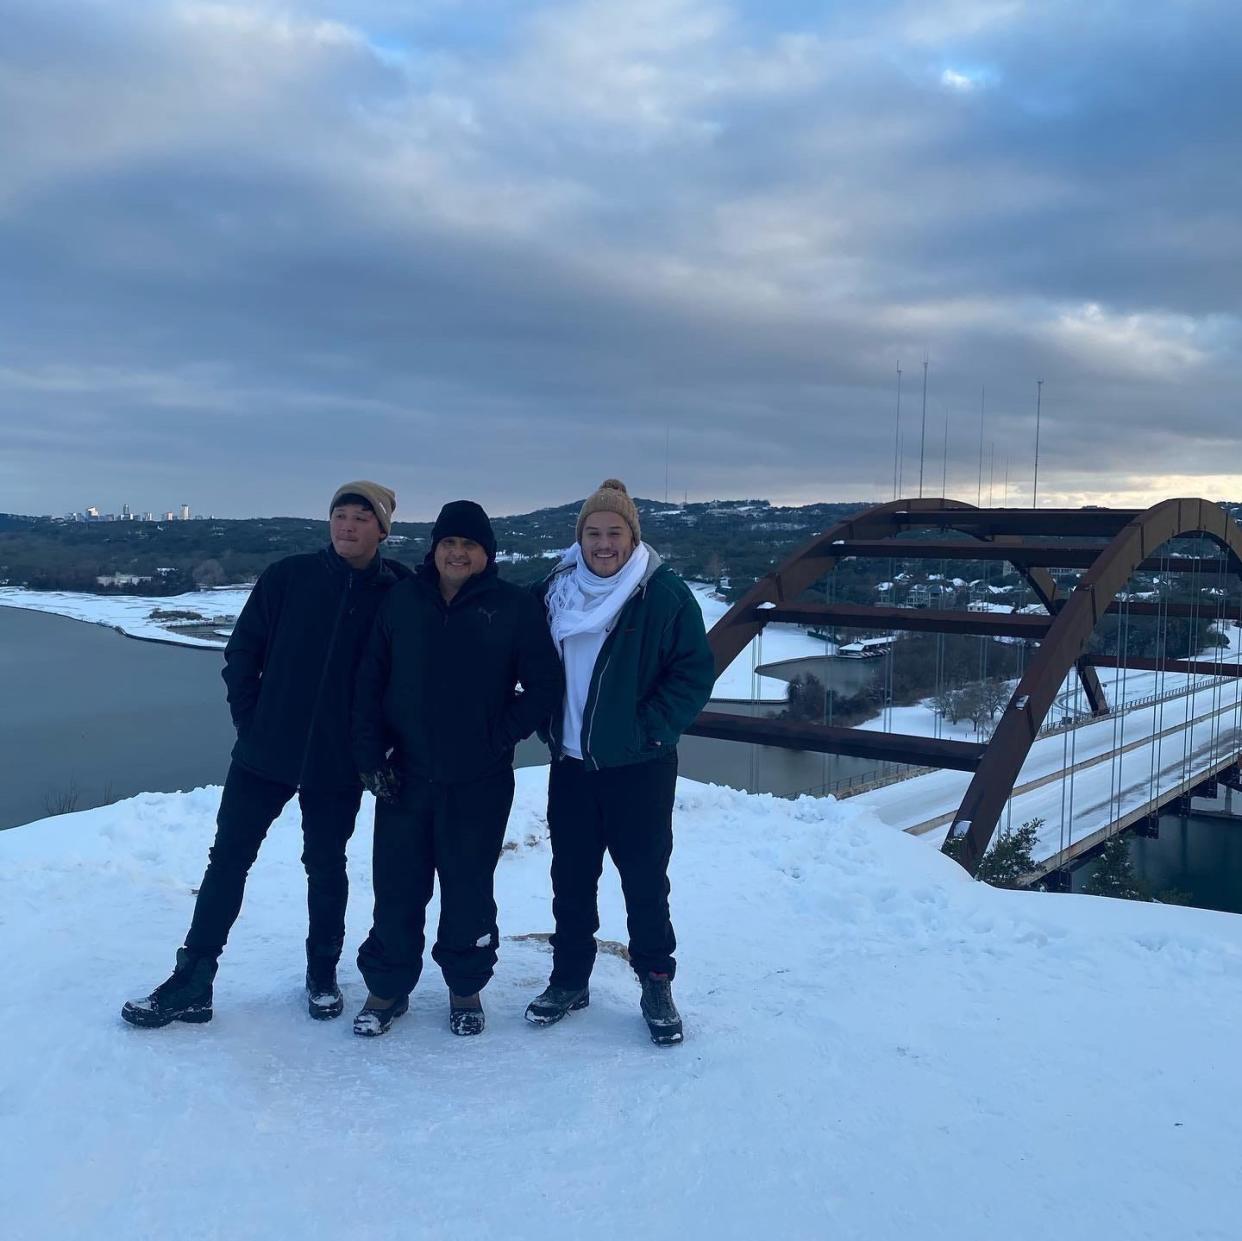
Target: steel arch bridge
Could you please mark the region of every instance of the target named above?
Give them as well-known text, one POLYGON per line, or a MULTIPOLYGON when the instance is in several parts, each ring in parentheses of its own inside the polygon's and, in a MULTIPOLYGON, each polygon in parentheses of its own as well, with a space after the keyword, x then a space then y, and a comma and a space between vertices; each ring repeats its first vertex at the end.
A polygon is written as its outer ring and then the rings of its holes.
POLYGON ((978 743, 705 711, 689 730, 693 735, 965 771, 973 774, 945 840, 956 844, 954 855, 972 875, 987 849, 1026 758, 1068 674, 1078 676, 1092 715, 1105 716, 1110 710, 1094 668, 1107 667, 1242 676, 1242 665, 1214 663, 1207 670, 1187 660, 1122 658, 1088 653, 1088 643, 1102 618, 1109 614, 1210 619, 1198 603, 1130 601, 1124 589, 1135 571, 1242 576, 1242 530, 1220 506, 1202 499, 1169 499, 1146 510, 981 508, 951 499, 918 498, 885 503, 856 514, 808 541, 760 581, 715 624, 709 634, 718 676, 772 622, 1017 638, 1037 645, 989 741, 978 743), (849 558, 876 560, 955 560, 1007 562, 1024 578, 1044 612, 986 612, 805 601, 804 593, 849 558), (1224 559, 1158 552, 1172 540, 1194 536, 1208 539, 1220 549, 1224 559), (1061 594, 1049 570, 1056 568, 1082 571, 1074 589, 1061 594))

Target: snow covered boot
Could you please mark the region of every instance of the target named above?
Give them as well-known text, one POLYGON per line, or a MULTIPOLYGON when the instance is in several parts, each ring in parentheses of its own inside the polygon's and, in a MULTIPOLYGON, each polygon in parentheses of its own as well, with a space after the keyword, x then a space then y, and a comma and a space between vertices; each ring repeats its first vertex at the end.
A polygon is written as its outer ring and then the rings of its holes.
POLYGON ((394 1020, 407 1012, 409 1007, 409 999, 408 995, 396 1000, 384 1007, 378 1007, 374 1003, 376 997, 369 995, 367 1002, 354 1018, 353 1028, 355 1035, 362 1037, 376 1037, 386 1033, 394 1020))
POLYGON ((309 1014, 313 1019, 322 1020, 337 1018, 343 1011, 343 997, 336 980, 336 969, 330 958, 311 958, 308 963, 305 981, 309 1014))
POLYGON ((525 1020, 540 1026, 551 1025, 561 1020, 567 1013, 586 1008, 589 1004, 589 987, 575 988, 550 985, 529 1004, 525 1011, 525 1020))
POLYGON ((159 1028, 172 1022, 203 1023, 212 1020, 213 982, 218 966, 213 958, 193 955, 184 947, 176 953, 176 967, 172 975, 145 998, 127 1001, 122 1008, 122 1019, 133 1025, 148 1028, 159 1028))
POLYGON ((683 1030, 682 1021, 672 997, 670 980, 667 974, 651 972, 641 980, 642 990, 641 1009, 653 1042, 661 1046, 673 1045, 683 1041, 683 1030))
POLYGON ((469 1036, 481 1034, 485 1027, 485 1016, 478 993, 468 997, 458 996, 450 991, 450 1029, 454 1035, 469 1036))

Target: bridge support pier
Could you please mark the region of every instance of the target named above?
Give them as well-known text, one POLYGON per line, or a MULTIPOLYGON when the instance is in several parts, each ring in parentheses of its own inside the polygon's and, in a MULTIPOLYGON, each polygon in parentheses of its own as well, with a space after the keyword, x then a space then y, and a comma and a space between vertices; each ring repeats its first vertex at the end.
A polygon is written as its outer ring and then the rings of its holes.
POLYGON ((1132 825, 1133 834, 1138 837, 1155 839, 1159 839, 1159 814, 1152 814, 1132 825))
POLYGON ((1041 882, 1045 890, 1051 892, 1072 892, 1072 885, 1071 872, 1067 867, 1047 873, 1042 879, 1041 882))
POLYGON ((1235 763, 1218 774, 1218 780, 1223 784, 1227 791, 1237 791, 1242 792, 1242 761, 1235 763))

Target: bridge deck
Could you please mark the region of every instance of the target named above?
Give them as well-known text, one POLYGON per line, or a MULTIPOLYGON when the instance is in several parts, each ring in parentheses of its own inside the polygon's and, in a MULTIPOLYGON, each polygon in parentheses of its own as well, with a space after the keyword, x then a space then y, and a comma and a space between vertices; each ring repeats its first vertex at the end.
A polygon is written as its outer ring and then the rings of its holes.
MULTIPOLYGON (((1035 858, 1048 865, 1087 849, 1101 830, 1142 817, 1159 801, 1168 800, 1232 762, 1242 748, 1242 702, 1237 680, 1198 682, 1195 691, 1036 741, 1023 767, 1005 824, 1044 818, 1035 858), (1072 788, 1058 777, 1071 767, 1074 772, 1072 788)), ((940 843, 970 778, 960 772, 938 771, 859 795, 856 802, 873 810, 884 822, 940 843)))

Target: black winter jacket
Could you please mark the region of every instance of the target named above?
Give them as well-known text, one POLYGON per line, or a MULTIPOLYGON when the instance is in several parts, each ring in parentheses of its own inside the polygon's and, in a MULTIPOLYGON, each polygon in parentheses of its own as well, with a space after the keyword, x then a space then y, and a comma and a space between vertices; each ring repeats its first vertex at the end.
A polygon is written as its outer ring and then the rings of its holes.
POLYGON ((514 747, 550 715, 563 694, 563 672, 539 603, 526 591, 498 578, 494 565, 465 582, 449 605, 442 599, 434 566, 425 562, 412 578, 392 589, 381 608, 360 666, 355 690, 353 726, 354 757, 360 773, 382 768, 389 747, 393 748, 392 764, 408 779, 460 782, 484 778, 512 764, 514 747))
POLYGON ((225 678, 229 706, 238 735, 232 758, 253 772, 279 782, 314 789, 346 789, 358 784, 349 746, 349 726, 354 673, 378 608, 389 589, 411 571, 400 564, 377 557, 367 569, 356 572, 329 546, 316 553, 295 555, 276 562, 263 571, 245 604, 225 650, 225 678))

